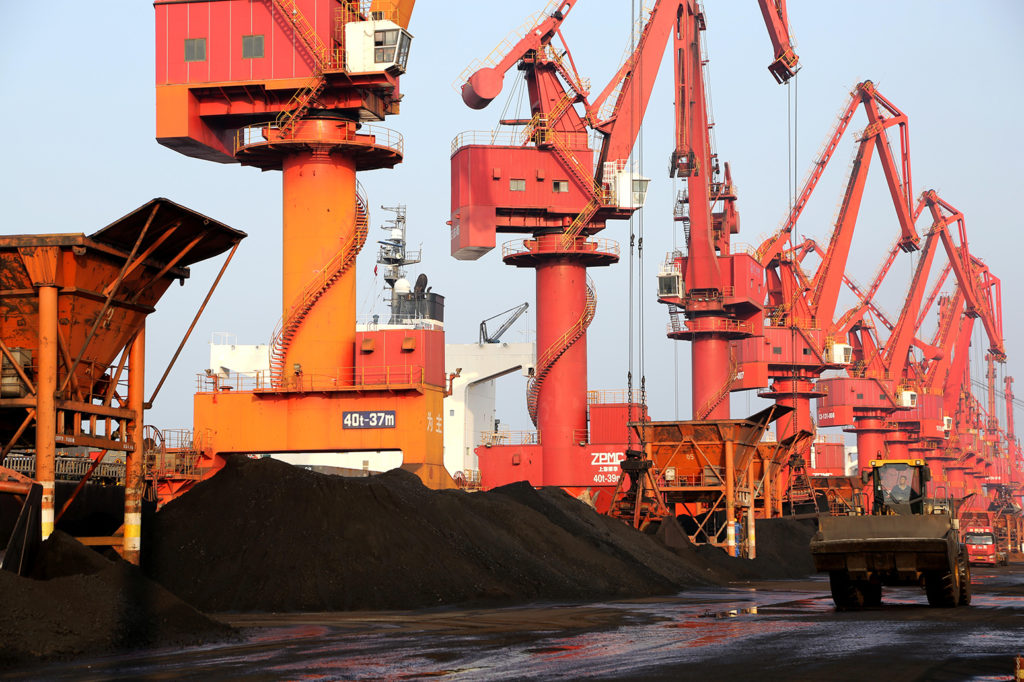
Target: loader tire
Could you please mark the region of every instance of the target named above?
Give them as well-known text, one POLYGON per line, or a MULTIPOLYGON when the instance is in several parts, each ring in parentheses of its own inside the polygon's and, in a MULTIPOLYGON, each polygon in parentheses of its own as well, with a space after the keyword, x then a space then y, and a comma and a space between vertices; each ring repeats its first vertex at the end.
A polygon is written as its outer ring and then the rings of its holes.
POLYGON ((959 598, 958 571, 944 571, 942 572, 933 572, 926 576, 926 592, 929 605, 933 607, 949 608, 956 606, 959 598))
POLYGON ((864 606, 869 607, 877 607, 881 605, 882 599, 882 585, 879 583, 873 583, 869 581, 864 581, 859 584, 859 588, 864 596, 864 606))
POLYGON ((848 571, 832 571, 829 575, 831 592, 837 611, 852 610, 862 608, 865 604, 865 595, 859 584, 851 580, 848 571))
POLYGON ((972 595, 971 590, 971 575, 969 563, 966 558, 962 558, 959 568, 960 573, 959 578, 959 604, 965 606, 970 604, 972 595))

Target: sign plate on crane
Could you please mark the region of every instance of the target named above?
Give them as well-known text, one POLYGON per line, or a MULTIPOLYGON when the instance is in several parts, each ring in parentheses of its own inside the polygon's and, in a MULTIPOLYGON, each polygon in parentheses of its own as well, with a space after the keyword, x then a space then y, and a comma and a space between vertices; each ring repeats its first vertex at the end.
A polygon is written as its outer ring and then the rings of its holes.
POLYGON ((396 412, 393 410, 384 410, 380 411, 347 411, 343 412, 343 429, 351 429, 388 428, 395 428, 396 424, 396 412))

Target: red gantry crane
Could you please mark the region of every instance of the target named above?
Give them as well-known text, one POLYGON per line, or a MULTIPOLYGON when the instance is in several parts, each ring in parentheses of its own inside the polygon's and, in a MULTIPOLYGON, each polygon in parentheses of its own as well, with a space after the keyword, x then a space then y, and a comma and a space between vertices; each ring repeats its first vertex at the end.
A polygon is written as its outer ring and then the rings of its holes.
MULTIPOLYGON (((964 215, 938 197, 933 190, 922 194, 918 209, 928 206, 933 220, 909 287, 901 313, 884 344, 877 339, 877 331, 862 318, 849 328, 848 337, 853 350, 854 363, 847 371, 849 376, 824 379, 819 382, 826 394, 819 402, 818 418, 820 426, 853 425, 850 431, 857 433, 859 464, 864 469, 868 460, 887 457, 900 459, 909 457, 909 447, 920 439, 920 428, 904 428, 894 413, 917 408, 919 389, 909 353, 911 345, 919 345, 935 355, 928 345, 915 340, 919 326, 921 306, 938 242, 942 243, 964 301, 966 315, 980 318, 987 332, 993 353, 1004 359, 1001 320, 996 308, 998 297, 998 282, 979 261, 969 254, 964 215), (948 226, 958 224, 960 245, 953 242, 948 226)), ((951 371, 950 377, 964 376, 951 371)), ((932 420, 938 419, 938 415, 930 414, 932 420)))
POLYGON ((757 248, 756 261, 766 269, 765 323, 761 335, 736 342, 737 371, 722 390, 739 390, 771 384, 769 389, 758 394, 794 409, 776 423, 780 440, 802 431, 815 432, 809 401, 823 394, 814 382, 825 370, 844 368, 851 360, 851 347, 838 341, 851 320, 863 315, 899 250, 915 251, 919 239, 913 223, 917 215, 910 202, 911 180, 907 116, 879 93, 870 80, 857 84, 817 158, 785 222, 776 233, 757 248), (862 292, 845 273, 872 156, 876 149, 888 184, 900 228, 900 235, 867 292, 862 292), (811 239, 787 248, 791 234, 859 106, 864 109, 869 123, 860 138, 841 207, 830 240, 823 253, 811 239), (860 297, 860 305, 836 319, 839 294, 844 281, 860 297), (802 262, 810 252, 817 252, 822 260, 812 277, 806 274, 802 262), (898 160, 890 146, 887 130, 895 125, 899 129, 900 155, 898 160))
POLYGON ((402 451, 402 466, 433 488, 455 487, 443 464, 444 333, 438 294, 406 294, 431 322, 417 327, 359 330, 356 324, 356 258, 367 237, 368 203, 357 182, 358 172, 397 166, 405 155, 401 134, 375 124, 400 111, 401 85, 413 38, 407 29, 416 0, 192 0, 155 0, 157 141, 169 148, 199 159, 252 166, 265 171, 282 171, 282 293, 280 321, 271 339, 270 371, 203 376, 194 403, 194 445, 208 474, 222 465, 222 453, 360 452, 402 451))
MULTIPOLYGON (((670 338, 693 341, 691 369, 693 417, 698 420, 730 418, 728 393, 737 373, 729 351, 732 340, 761 336, 764 269, 752 254, 731 252, 730 238, 740 230, 735 191, 728 163, 724 167, 724 176, 719 176, 720 167, 710 139, 711 117, 706 95, 705 72, 707 61, 702 36, 707 20, 698 2, 682 2, 678 4, 677 30, 675 34, 676 106, 675 143, 669 175, 686 178, 686 186, 679 199, 675 217, 684 224, 687 253, 669 256, 670 267, 659 276, 659 301, 670 305, 670 338), (678 320, 679 309, 685 313, 685 325, 678 320)), ((790 44, 784 1, 760 2, 777 57, 769 69, 781 84, 795 74, 797 59, 790 44)))
MULTIPOLYGON (((538 485, 559 485, 577 492, 597 485, 615 486, 626 440, 626 421, 646 418, 643 406, 631 406, 629 395, 605 418, 596 419, 594 404, 588 413, 586 331, 596 312, 596 298, 586 279, 586 268, 616 263, 620 251, 613 241, 592 238, 611 219, 626 219, 643 204, 647 182, 629 161, 668 40, 673 38, 677 105, 676 150, 673 156, 674 172, 692 177, 694 204, 702 206, 692 247, 694 276, 707 291, 724 289, 712 235, 711 201, 727 201, 726 216, 713 218, 728 255, 728 232, 736 226, 730 183, 714 181, 717 171, 710 149, 699 32, 704 28, 704 14, 695 0, 658 0, 643 21, 636 44, 610 82, 591 103, 588 83, 580 77, 559 28, 578 0, 553 3, 506 48, 468 75, 461 90, 465 104, 480 110, 501 93, 504 73, 517 65, 527 83, 531 113, 530 119, 501 121, 521 128, 502 141, 492 134, 462 134, 453 142, 451 223, 452 256, 474 261, 495 247, 496 233, 521 233, 530 237, 503 246, 503 259, 507 264, 536 269, 538 358, 536 374, 528 389, 528 408, 540 434, 517 444, 478 449, 485 487, 525 478, 538 485), (589 147, 590 130, 601 134, 600 150, 589 147), (596 427, 615 435, 596 436, 596 427), (561 49, 551 44, 557 36, 561 49)), ((784 1, 760 1, 776 49, 771 70, 779 80, 791 77, 797 61, 788 39, 784 1)), ((726 308, 693 305, 693 316, 702 319, 696 332, 703 345, 718 349, 740 324, 724 317, 726 308)), ((705 364, 694 384, 720 384, 724 368, 705 364)), ((747 309, 758 295, 746 295, 747 309)))

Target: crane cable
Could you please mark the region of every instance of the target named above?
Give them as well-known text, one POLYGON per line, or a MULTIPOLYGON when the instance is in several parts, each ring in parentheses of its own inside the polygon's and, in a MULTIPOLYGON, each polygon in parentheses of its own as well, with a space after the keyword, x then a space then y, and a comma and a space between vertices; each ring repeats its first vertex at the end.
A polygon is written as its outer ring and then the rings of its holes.
MULTIPOLYGON (((629 339, 627 343, 626 356, 626 452, 628 457, 633 448, 633 431, 628 424, 633 421, 633 282, 634 278, 633 267, 633 247, 636 236, 633 227, 633 214, 630 213, 630 253, 628 307, 627 316, 629 320, 629 339)), ((636 19, 637 15, 636 2, 630 2, 630 51, 636 51, 636 19)), ((631 105, 630 112, 630 131, 634 131, 633 109, 631 105)))
MULTIPOLYGON (((790 216, 796 203, 795 195, 797 184, 797 153, 796 138, 798 118, 797 116, 796 75, 786 82, 787 106, 787 200, 790 216)), ((789 417, 792 428, 792 435, 796 434, 799 414, 798 385, 798 369, 795 364, 797 356, 797 321, 794 314, 796 309, 797 287, 793 286, 788 315, 791 345, 793 413, 789 417)), ((802 267, 795 257, 795 246, 798 242, 797 228, 794 223, 788 237, 791 254, 793 258, 792 266, 793 270, 802 267)))
MULTIPOLYGON (((630 214, 629 225, 630 233, 628 275, 628 333, 627 356, 627 387, 626 391, 627 413, 627 456, 633 449, 633 430, 628 426, 633 420, 633 380, 634 358, 634 288, 635 272, 634 268, 635 230, 635 212, 630 214)), ((635 53, 637 40, 636 31, 636 2, 631 0, 631 9, 630 54, 635 53)), ((635 108, 630 106, 630 132, 636 130, 635 113, 635 108)))
MULTIPOLYGON (((627 422, 634 422, 634 395, 633 380, 635 359, 640 380, 639 399, 643 417, 646 412, 645 342, 643 238, 644 234, 643 206, 630 214, 628 317, 629 323, 627 386, 627 422), (634 332, 634 325, 639 326, 639 331, 634 332), (634 281, 637 294, 634 298, 634 281), (634 338, 639 347, 634 346, 634 338), (637 261, 634 267, 634 254, 637 261)), ((637 104, 642 93, 635 89, 629 95, 637 99, 630 108, 630 132, 636 131, 634 150, 629 165, 630 171, 643 175, 643 120, 636 121, 637 104)), ((638 42, 637 27, 637 2, 631 2, 631 27, 630 40, 631 54, 635 54, 638 42)), ((627 426, 627 452, 633 449, 633 430, 627 426)), ((640 450, 644 450, 644 435, 641 429, 638 443, 640 450)), ((641 59, 636 77, 643 79, 643 63, 641 59)), ((633 200, 632 185, 630 181, 630 204, 633 200)))
MULTIPOLYGON (((643 205, 636 210, 637 216, 639 237, 638 242, 638 268, 639 272, 638 295, 639 353, 638 363, 640 375, 640 401, 641 409, 646 412, 645 340, 645 307, 644 284, 646 277, 644 266, 644 216, 643 205)), ((644 136, 643 119, 638 123, 637 148, 637 173, 642 177, 644 165, 644 136)), ((631 176, 630 188, 630 203, 633 203, 633 184, 631 176)), ((641 429, 640 436, 640 447, 644 449, 644 433, 641 429)), ((639 77, 643 81, 643 61, 639 68, 639 77)), ((637 98, 641 97, 638 91, 637 98)), ((634 21, 634 32, 636 30, 634 21)))

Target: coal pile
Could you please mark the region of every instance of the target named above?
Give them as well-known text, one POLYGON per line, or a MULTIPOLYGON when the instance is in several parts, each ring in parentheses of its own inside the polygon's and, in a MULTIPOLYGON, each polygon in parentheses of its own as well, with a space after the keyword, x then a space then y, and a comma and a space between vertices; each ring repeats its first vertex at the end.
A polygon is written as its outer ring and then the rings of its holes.
POLYGON ((148 526, 143 563, 150 576, 202 611, 298 611, 419 608, 447 604, 502 604, 540 600, 583 600, 671 594, 687 587, 711 584, 703 564, 685 561, 655 539, 598 514, 558 489, 537 491, 523 482, 483 493, 429 490, 412 474, 398 470, 366 478, 342 478, 318 474, 269 459, 233 457, 223 471, 164 508, 148 526))
POLYGON ((206 617, 143 575, 139 569, 121 560, 113 561, 82 545, 58 530, 43 544, 36 558, 31 579, 0 570, 0 667, 27 664, 47 659, 66 658, 153 646, 192 645, 232 636, 233 630, 224 624, 206 617))
POLYGON ((809 548, 810 540, 817 529, 815 519, 799 519, 775 518, 755 520, 756 558, 751 560, 729 556, 723 549, 710 545, 694 545, 689 542, 681 525, 674 521, 664 522, 658 532, 659 539, 679 555, 682 560, 702 565, 708 577, 722 584, 739 581, 796 579, 807 577, 815 572, 809 548))

